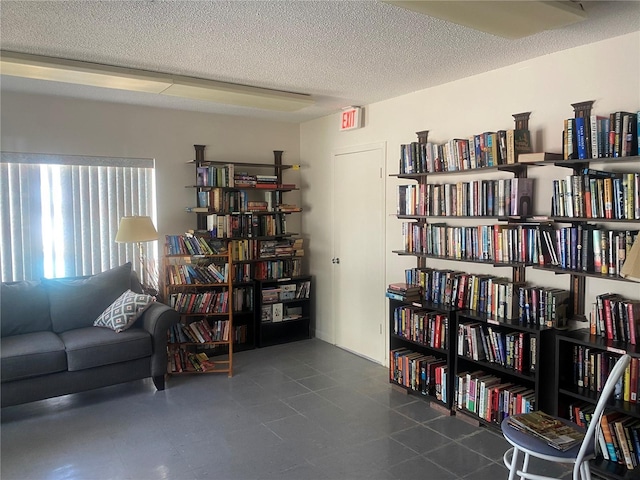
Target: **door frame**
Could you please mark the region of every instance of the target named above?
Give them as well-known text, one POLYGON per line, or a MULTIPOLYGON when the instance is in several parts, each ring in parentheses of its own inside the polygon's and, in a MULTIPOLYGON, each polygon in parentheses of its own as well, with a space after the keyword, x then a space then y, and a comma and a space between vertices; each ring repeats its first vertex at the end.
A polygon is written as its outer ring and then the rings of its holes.
MULTIPOLYGON (((386 289, 386 232, 387 226, 385 213, 386 209, 387 165, 387 141, 374 143, 341 147, 333 150, 331 154, 331 164, 332 172, 331 176, 332 188, 334 188, 336 175, 338 174, 337 159, 343 155, 374 151, 380 151, 381 155, 380 174, 381 178, 380 191, 379 219, 382 227, 382 237, 380 257, 381 263, 380 296, 386 289)), ((382 326, 383 344, 383 350, 380 354, 380 359, 371 359, 355 352, 351 352, 376 362, 385 365, 389 344, 387 311, 383 308, 380 314, 380 322, 382 326)), ((336 294, 335 284, 336 268, 331 267, 331 290, 332 312, 331 332, 332 344, 337 345, 337 328, 338 316, 336 312, 336 294)), ((337 210, 335 191, 331 194, 332 235, 331 257, 336 258, 336 230, 334 220, 337 210)))

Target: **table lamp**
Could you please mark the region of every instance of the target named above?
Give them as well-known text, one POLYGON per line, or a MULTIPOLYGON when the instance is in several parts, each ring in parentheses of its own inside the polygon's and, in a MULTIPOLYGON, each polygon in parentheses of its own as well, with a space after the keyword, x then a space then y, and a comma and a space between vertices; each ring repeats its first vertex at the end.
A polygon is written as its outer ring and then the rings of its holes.
POLYGON ((125 216, 121 218, 118 230, 115 239, 115 243, 137 243, 140 257, 140 262, 142 267, 141 278, 141 284, 146 287, 145 282, 153 279, 149 272, 147 261, 144 254, 143 242, 154 241, 158 239, 158 233, 149 216, 125 216))

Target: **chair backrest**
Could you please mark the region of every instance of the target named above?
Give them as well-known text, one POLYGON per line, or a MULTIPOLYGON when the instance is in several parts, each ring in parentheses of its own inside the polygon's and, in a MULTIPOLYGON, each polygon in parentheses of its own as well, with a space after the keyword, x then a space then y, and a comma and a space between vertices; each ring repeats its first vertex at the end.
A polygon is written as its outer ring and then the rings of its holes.
POLYGON ((617 360, 614 367, 610 373, 602 390, 597 404, 578 454, 576 458, 576 462, 574 466, 574 478, 579 478, 577 473, 591 443, 595 441, 595 436, 596 430, 600 428, 601 418, 608 401, 615 388, 616 384, 625 371, 630 362, 631 358, 627 353, 617 360))

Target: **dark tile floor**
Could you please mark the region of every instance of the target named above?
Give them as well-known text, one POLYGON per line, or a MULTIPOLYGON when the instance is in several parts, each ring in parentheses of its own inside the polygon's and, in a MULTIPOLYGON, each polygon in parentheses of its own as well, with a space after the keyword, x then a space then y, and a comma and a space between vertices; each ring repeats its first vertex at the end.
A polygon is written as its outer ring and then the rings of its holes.
MULTIPOLYGON (((1 410, 1 476, 3 480, 46 479, 313 479, 507 479, 501 456, 508 446, 501 436, 484 428, 477 428, 455 417, 444 416, 418 397, 397 392, 388 383, 387 370, 383 367, 316 339, 236 354, 234 378, 212 375, 170 377, 165 391, 157 392, 149 379, 1 410)), ((532 461, 532 470, 559 478, 568 478, 568 469, 536 464, 532 461)))

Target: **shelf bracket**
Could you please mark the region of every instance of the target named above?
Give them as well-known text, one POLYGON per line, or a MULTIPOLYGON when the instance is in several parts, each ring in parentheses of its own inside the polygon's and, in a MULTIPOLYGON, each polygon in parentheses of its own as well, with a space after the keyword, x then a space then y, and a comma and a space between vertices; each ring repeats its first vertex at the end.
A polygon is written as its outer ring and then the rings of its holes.
POLYGON ((418 143, 422 144, 426 144, 427 142, 429 130, 426 130, 422 131, 416 132, 416 134, 418 138, 418 143))
POLYGON ((595 101, 585 101, 582 102, 571 104, 574 110, 574 114, 575 118, 589 118, 591 114, 592 107, 595 101))
POLYGON ((514 114, 512 115, 514 119, 515 125, 515 129, 521 129, 528 130, 529 126, 528 125, 529 119, 531 112, 522 112, 524 113, 520 113, 514 114))

